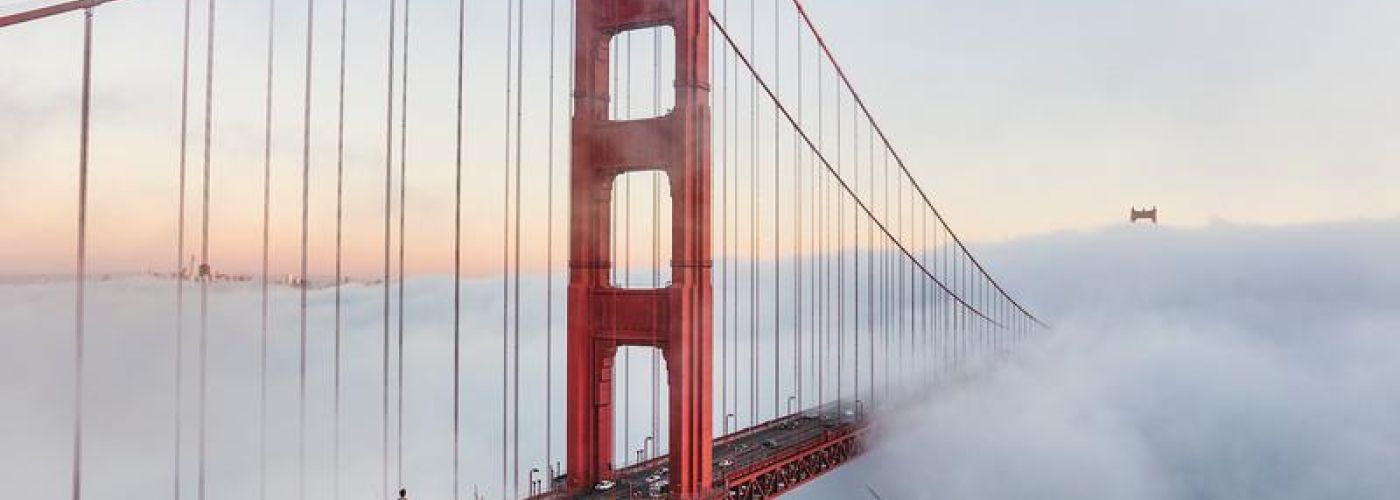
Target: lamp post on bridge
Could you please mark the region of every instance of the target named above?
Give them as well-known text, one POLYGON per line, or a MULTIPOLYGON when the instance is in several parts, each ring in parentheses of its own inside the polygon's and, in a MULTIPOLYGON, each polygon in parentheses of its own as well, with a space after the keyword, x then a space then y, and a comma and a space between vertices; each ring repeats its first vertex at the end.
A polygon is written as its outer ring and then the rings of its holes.
POLYGON ((533 496, 541 492, 541 481, 535 477, 540 473, 540 469, 538 467, 530 469, 528 477, 529 486, 528 495, 533 496))

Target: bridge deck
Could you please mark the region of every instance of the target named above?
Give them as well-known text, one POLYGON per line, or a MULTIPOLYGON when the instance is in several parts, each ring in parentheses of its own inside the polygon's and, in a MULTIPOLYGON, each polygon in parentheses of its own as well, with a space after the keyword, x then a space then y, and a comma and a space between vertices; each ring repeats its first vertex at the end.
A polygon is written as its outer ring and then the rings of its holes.
MULTIPOLYGON (((856 440, 868 426, 869 421, 856 413, 850 403, 839 407, 835 403, 765 423, 715 440, 714 447, 715 498, 761 498, 771 496, 810 480, 858 454, 860 448, 856 440)), ((662 456, 616 471, 611 488, 605 491, 576 492, 572 495, 564 494, 567 476, 555 477, 554 486, 556 493, 535 497, 540 499, 575 498, 604 500, 630 498, 669 498, 667 456, 662 456)))

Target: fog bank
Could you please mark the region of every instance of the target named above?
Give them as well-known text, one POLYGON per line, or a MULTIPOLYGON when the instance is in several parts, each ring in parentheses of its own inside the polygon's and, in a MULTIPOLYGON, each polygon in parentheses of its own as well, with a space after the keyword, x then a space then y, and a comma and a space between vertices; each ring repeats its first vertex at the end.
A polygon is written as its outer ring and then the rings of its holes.
POLYGON ((875 451, 853 466, 802 489, 795 498, 871 498, 867 486, 885 499, 1258 499, 1393 498, 1400 485, 1400 390, 1400 271, 1400 220, 1269 228, 1218 223, 1199 229, 1138 226, 1038 237, 982 250, 994 270, 1057 327, 1053 335, 1027 348, 998 371, 961 386, 948 387, 915 412, 891 422, 875 451))

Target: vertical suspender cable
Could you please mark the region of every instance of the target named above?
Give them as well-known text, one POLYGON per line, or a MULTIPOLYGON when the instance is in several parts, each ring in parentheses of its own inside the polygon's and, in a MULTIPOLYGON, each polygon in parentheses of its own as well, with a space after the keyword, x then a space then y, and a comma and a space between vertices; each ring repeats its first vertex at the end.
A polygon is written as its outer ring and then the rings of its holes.
POLYGON ((183 420, 184 338, 184 285, 187 275, 184 263, 186 220, 186 195, 188 152, 188 124, 191 10, 191 0, 184 0, 182 44, 180 117, 177 211, 176 292, 174 390, 172 476, 172 498, 181 499, 182 477, 183 420))
MULTIPOLYGON (((852 298, 853 314, 852 330, 853 336, 853 397, 856 411, 860 411, 861 390, 860 386, 861 358, 860 345, 861 315, 861 262, 862 258, 861 241, 861 234, 862 219, 858 211, 852 210, 852 224, 853 290, 852 298)), ((853 180, 852 190, 858 193, 860 186, 860 136, 858 128, 859 124, 856 113, 852 113, 851 129, 852 141, 852 159, 851 168, 853 180)))
POLYGON ((555 33, 557 29, 556 12, 557 2, 551 1, 549 15, 549 61, 548 80, 549 84, 547 118, 547 183, 546 202, 547 206, 546 241, 546 294, 545 380, 545 467, 544 492, 551 490, 556 472, 553 465, 552 444, 553 429, 552 425, 553 333, 553 295, 554 284, 553 265, 554 231, 555 134, 556 68, 556 40, 555 33))
MULTIPOLYGON (((952 359, 953 332, 951 320, 952 316, 946 294, 940 292, 938 299, 938 307, 936 311, 939 315, 939 324, 942 330, 940 341, 941 374, 946 377, 951 375, 952 359)), ((950 282, 948 274, 948 242, 945 235, 943 244, 939 244, 937 240, 940 233, 939 226, 935 225, 935 258, 940 270, 938 274, 946 282, 950 282)))
POLYGON ((314 14, 315 0, 307 0, 307 36, 306 40, 303 115, 302 179, 301 200, 301 224, 299 338, 298 413, 298 483, 299 498, 305 498, 306 443, 307 327, 307 306, 309 254, 309 199, 312 97, 312 63, 314 43, 314 14))
POLYGON ((396 425, 395 451, 396 469, 396 482, 403 490, 403 448, 404 378, 405 290, 407 277, 405 272, 407 192, 408 126, 410 13, 411 0, 403 0, 402 67, 400 126, 399 207, 398 277, 397 290, 398 309, 396 338, 397 342, 396 351, 396 425))
MULTIPOLYGON (((905 343, 906 328, 904 311, 898 311, 898 317, 896 321, 898 325, 897 338, 897 357, 899 385, 899 390, 903 396, 907 396, 908 370, 907 364, 908 352, 905 343)), ((900 306, 904 306, 904 301, 906 289, 906 278, 912 271, 912 266, 907 265, 905 261, 901 260, 897 277, 895 300, 900 306)), ((904 228, 904 206, 902 202, 895 203, 896 221, 897 227, 904 228)), ((904 196, 904 183, 902 180, 895 183, 896 193, 892 200, 902 200, 904 196)))
MULTIPOLYGON (((908 271, 901 276, 908 276, 909 286, 907 290, 902 287, 900 301, 905 308, 902 316, 906 320, 907 330, 909 337, 908 351, 909 365, 908 383, 917 390, 919 361, 917 345, 916 298, 915 283, 923 283, 918 274, 918 259, 914 258, 907 267, 908 271)), ((902 190, 900 198, 908 201, 908 209, 903 216, 905 226, 912 241, 914 234, 914 211, 916 207, 913 201, 913 191, 911 187, 909 198, 904 196, 902 190)))
MULTIPOLYGON (((874 389, 875 320, 879 313, 875 305, 877 275, 874 263, 876 249, 874 237, 875 225, 882 220, 873 211, 882 208, 877 204, 882 201, 887 205, 889 200, 876 200, 875 195, 875 176, 873 158, 873 143, 867 138, 865 145, 866 155, 861 155, 861 150, 857 147, 855 164, 858 168, 864 158, 867 177, 866 189, 872 212, 860 220, 865 238, 863 258, 866 263, 866 296, 867 312, 865 321, 867 348, 863 351, 866 361, 865 368, 867 400, 862 400, 862 407, 871 407, 877 399, 874 389)), ((852 128, 859 144, 861 121, 857 120, 853 123, 852 128)), ((888 206, 882 207, 887 216, 888 206)), ((858 357, 856 366, 860 366, 858 357)))
MULTIPOLYGON (((929 298, 929 304, 932 309, 931 316, 933 344, 932 351, 934 372, 932 376, 935 381, 942 380, 946 363, 946 329, 944 325, 944 310, 941 297, 938 290, 934 288, 929 298)), ((938 240, 938 227, 934 225, 931 240, 932 262, 932 269, 936 270, 937 276, 946 281, 946 277, 941 271, 939 254, 940 246, 938 240)))
POLYGON ((387 497, 391 496, 389 484, 389 377, 391 284, 393 181, 393 159, 394 143, 393 118, 395 114, 395 73, 397 0, 390 0, 386 83, 385 155, 384 172, 383 265, 382 275, 383 299, 382 305, 381 416, 381 494, 387 497))
MULTIPOLYGON (((632 204, 631 176, 623 176, 623 194, 624 200, 621 216, 623 220, 622 244, 623 252, 623 261, 622 282, 624 287, 631 286, 632 262, 632 236, 631 232, 632 204)), ((624 381, 623 422, 624 447, 623 463, 627 463, 631 456, 630 437, 631 397, 632 393, 631 376, 632 369, 631 356, 631 349, 623 349, 623 377, 624 381)), ((622 112, 618 118, 624 120, 632 118, 632 50, 633 32, 628 31, 624 36, 625 68, 619 73, 623 86, 622 112)))
MULTIPOLYGON (((569 28, 568 47, 567 54, 574 54, 576 51, 576 39, 577 21, 576 4, 573 2, 566 2, 568 6, 568 11, 569 15, 567 21, 569 28)), ((575 59, 570 56, 564 58, 566 61, 566 68, 565 75, 571 77, 575 72, 575 59)), ((572 96, 572 84, 566 81, 564 88, 568 96, 572 96)), ((562 467, 556 466, 555 474, 564 475, 562 467)))
POLYGON ((198 413, 199 417, 198 440, 198 499, 204 500, 206 493, 207 439, 207 355, 208 333, 208 284, 211 279, 209 259, 210 191, 210 178, 212 157, 214 57, 216 17, 216 0, 209 0, 206 58, 202 191, 201 261, 200 270, 200 328, 198 413))
POLYGON ((267 499, 267 457, 268 383, 269 325, 268 313, 269 307, 269 263, 270 229, 272 133, 275 31, 276 21, 276 0, 269 0, 265 86, 263 154, 262 231, 260 297, 259 392, 259 444, 258 499, 263 500, 267 499))
MULTIPOLYGON (((887 400, 892 387, 891 368, 889 361, 894 354, 891 349, 890 315, 894 308, 891 300, 892 296, 893 281, 891 277, 891 261, 889 251, 889 244, 882 245, 881 268, 883 285, 882 290, 882 298, 884 313, 882 320, 884 365, 884 394, 887 400)), ((882 199, 886 201, 886 215, 888 215, 888 208, 890 181, 887 160, 882 177, 883 192, 882 199)))
POLYGON ((87 258, 87 204, 90 119, 93 22, 93 11, 91 7, 84 9, 84 28, 81 91, 78 201, 75 289, 74 332, 74 415, 73 426, 71 492, 73 500, 81 500, 82 492, 83 415, 85 325, 86 274, 87 258))
MULTIPOLYGON (((818 404, 823 406, 826 402, 825 382, 827 378, 827 358, 829 354, 829 328, 830 308, 828 302, 830 287, 829 271, 831 255, 828 234, 829 184, 824 182, 821 186, 821 205, 816 213, 821 216, 817 227, 821 242, 821 274, 820 278, 822 289, 820 296, 821 325, 820 330, 821 335, 820 352, 817 358, 817 382, 818 404)), ((817 123, 819 148, 825 149, 825 128, 824 105, 825 96, 821 62, 818 60, 816 70, 817 104, 817 123)), ((814 175, 814 180, 820 176, 814 175)))
MULTIPOLYGON (((921 280, 919 304, 920 324, 921 337, 923 342, 921 350, 921 380, 924 390, 930 384, 929 375, 931 337, 928 328, 929 305, 928 300, 928 284, 926 280, 921 280)), ((920 233, 922 253, 921 260, 927 267, 928 257, 928 232, 927 211, 920 210, 920 233)), ((887 149, 884 154, 885 158, 885 165, 888 172, 889 165, 889 154, 887 149)))
POLYGON ((520 397, 520 307, 521 269, 521 232, 523 151, 522 147, 523 125, 523 65, 524 1, 517 5, 516 36, 516 60, 515 145, 515 218, 513 288, 514 315, 513 322, 513 387, 512 391, 513 437, 512 453, 513 459, 513 496, 519 499, 520 459, 519 451, 520 417, 519 411, 520 397))
POLYGON ((743 270, 738 258, 742 250, 741 226, 742 214, 740 207, 743 200, 740 189, 741 182, 743 149, 741 120, 743 116, 739 74, 735 67, 736 62, 730 58, 731 111, 732 117, 730 127, 732 156, 729 164, 733 184, 731 192, 732 220, 731 254, 734 265, 730 272, 730 282, 732 287, 731 338, 731 376, 732 385, 730 413, 734 415, 732 432, 739 427, 740 404, 741 364, 741 306, 748 302, 741 299, 742 277, 743 270))
MULTIPOLYGON (((851 185, 841 178, 838 171, 823 157, 822 162, 848 196, 850 202, 857 213, 863 212, 885 235, 904 255, 907 262, 916 262, 913 254, 897 237, 894 231, 903 231, 899 228, 892 229, 876 218, 874 213, 870 206, 857 196, 851 185)), ((752 74, 756 84, 761 84, 768 98, 781 108, 786 119, 795 126, 797 125, 795 118, 782 105, 773 89, 757 74, 751 61, 739 53, 740 58, 752 74)), ((959 304, 968 309, 968 313, 977 317, 991 322, 993 321, 974 305, 967 302, 958 297, 959 304)), ((716 24, 720 31, 733 48, 734 44, 732 39, 712 15, 711 20, 716 24)), ((840 111, 839 100, 840 94, 838 91, 838 138, 840 137, 839 120, 840 111)), ((806 133, 802 132, 803 139, 811 146, 811 139, 806 133)), ((931 274, 929 270, 920 265, 921 271, 927 276, 931 274)), ((858 141, 858 132, 853 132, 853 138, 858 141)), ((858 108, 859 103, 858 98, 855 104, 858 108)), ((841 227, 838 223, 838 232, 841 227)))
MULTIPOLYGON (((652 191, 652 288, 660 288, 660 248, 661 226, 660 200, 662 176, 660 171, 652 173, 653 184, 652 191)), ((660 363, 659 351, 654 344, 651 350, 652 372, 651 394, 652 398, 651 447, 651 456, 657 456, 660 428, 660 400, 659 385, 660 363)), ((662 80, 661 75, 660 55, 662 50, 659 30, 652 30, 653 44, 653 105, 652 116, 661 115, 660 105, 662 80)), ((657 332, 653 329, 653 345, 657 340, 657 332)))
MULTIPOLYGON (((846 363, 846 215, 845 204, 836 199, 836 243, 837 247, 836 276, 836 400, 837 410, 847 404, 843 401, 841 389, 846 385, 843 368, 846 363)), ((840 167, 841 147, 841 87, 837 84, 836 93, 836 149, 837 167, 840 167)))
MULTIPOLYGON (((864 257, 871 274, 871 289, 868 300, 871 308, 871 318, 866 322, 869 326, 869 348, 865 353, 865 357, 868 361, 866 370, 869 375, 867 385, 871 402, 871 408, 874 408, 876 400, 875 395, 875 238, 875 226, 874 220, 865 226, 865 244, 868 250, 864 257)), ((867 140, 865 140, 865 152, 868 156, 867 161, 869 168, 869 177, 871 184, 871 199, 874 203, 875 191, 875 140, 867 126, 867 140)))
POLYGON ((511 126, 513 101, 512 99, 514 75, 510 70, 513 61, 515 20, 514 11, 517 1, 507 0, 506 76, 505 147, 505 169, 503 173, 504 187, 502 194, 504 208, 502 224, 504 229, 502 263, 503 302, 502 319, 502 366, 501 391, 502 397, 501 420, 501 497, 506 498, 509 494, 509 422, 510 406, 509 379, 510 325, 509 321, 511 304, 511 267, 511 201, 510 192, 512 180, 510 174, 512 156, 511 137, 513 130, 511 126))
MULTIPOLYGON (((612 209, 614 214, 613 235, 615 243, 614 250, 614 282, 624 287, 630 286, 630 262, 631 241, 630 236, 631 176, 622 176, 622 204, 614 201, 612 209), (622 262, 621 266, 615 265, 618 260, 622 262), (620 252, 620 259, 615 256, 620 252)), ((622 39, 617 59, 614 63, 612 94, 614 98, 614 119, 623 120, 630 118, 630 59, 632 35, 630 31, 621 35, 622 39)), ((630 397, 631 393, 630 374, 630 349, 622 348, 622 355, 622 435, 622 464, 628 463, 630 447, 630 397)))
MULTIPOLYGON (((891 283, 889 271, 890 258, 888 242, 882 241, 880 247, 880 257, 882 290, 881 290, 883 343, 882 352, 884 358, 881 363, 885 366, 884 377, 884 396, 888 397, 890 384, 890 373, 888 369, 888 358, 891 353, 890 349, 888 324, 890 315, 896 310, 891 301, 891 283)), ((882 185, 884 189, 883 199, 885 200, 887 215, 889 200, 888 196, 889 182, 888 155, 886 151, 885 162, 881 171, 882 185)), ((870 142, 871 148, 872 182, 874 178, 874 151, 875 143, 872 136, 870 142)), ((871 366, 873 383, 874 377, 874 360, 872 356, 871 366)), ((872 384, 872 399, 875 395, 874 388, 872 384)), ((872 199, 874 192, 872 184, 872 199)), ((872 331, 872 343, 874 340, 872 331)))
POLYGON ((329 490, 338 500, 340 496, 340 332, 340 307, 340 291, 344 283, 344 260, 343 256, 344 226, 344 167, 346 167, 346 37, 349 0, 340 0, 340 52, 336 96, 336 269, 335 346, 335 366, 332 367, 333 373, 332 431, 333 442, 330 454, 332 485, 329 490))
MULTIPOLYGON (((878 221, 877 217, 872 214, 864 223, 866 230, 865 258, 867 266, 867 306, 868 310, 866 323, 867 327, 866 372, 866 383, 868 398, 866 407, 873 407, 876 401, 874 357, 875 351, 875 323, 877 312, 875 305, 876 289, 875 284, 877 279, 874 263, 876 250, 874 236, 875 226, 878 221)), ((876 209, 875 190, 875 174, 873 156, 874 144, 867 134, 866 148, 867 188, 871 201, 872 209, 876 209)))
POLYGON ((342 288, 344 280, 343 267, 343 183, 345 139, 345 97, 348 13, 348 0, 340 0, 340 23, 338 69, 336 170, 336 192, 334 318, 333 407, 333 429, 332 474, 333 480, 332 491, 334 498, 340 498, 341 460, 341 436, 342 432, 341 411, 342 325, 342 288))
MULTIPOLYGON (((723 256, 723 267, 720 273, 720 317, 721 382, 720 387, 722 435, 729 435, 728 355, 729 313, 728 303, 731 281, 728 277, 730 271, 733 267, 733 254, 730 250, 728 234, 729 200, 728 192, 730 171, 729 158, 728 122, 731 116, 728 105, 729 61, 728 51, 721 51, 721 83, 720 92, 722 119, 720 119, 720 167, 722 171, 720 196, 721 216, 721 245, 723 256)), ((727 20, 728 10, 728 0, 723 0, 722 14, 727 20)))
MULTIPOLYGON (((866 220, 857 212, 856 227, 864 226, 867 237, 862 252, 859 235, 856 235, 857 245, 857 266, 859 266, 859 260, 863 257, 866 262, 866 298, 867 354, 873 351, 873 320, 875 311, 873 307, 874 289, 874 275, 872 266, 873 248, 873 229, 875 220, 873 214, 866 220)), ((859 179, 859 169, 861 161, 860 148, 859 120, 853 120, 852 127, 853 136, 856 146, 853 152, 853 166, 855 170, 855 179, 859 179)), ((860 397, 859 384, 861 372, 861 363, 860 336, 856 334, 856 347, 855 372, 857 384, 856 398, 862 409, 867 401, 862 401, 860 397)), ((873 189, 874 183, 873 170, 868 170, 867 187, 873 198, 873 189)), ((874 398, 873 393, 869 392, 869 380, 867 380, 867 398, 874 398)), ((860 297, 858 292, 855 300, 859 305, 860 297)), ((866 150, 870 149, 871 145, 867 143, 866 150)), ((857 280, 862 277, 857 271, 857 280)))
MULTIPOLYGON (((802 294, 805 290, 806 283, 802 274, 802 268, 808 256, 804 247, 805 237, 812 237, 802 226, 802 147, 795 136, 792 140, 792 217, 794 221, 792 233, 794 237, 792 256, 795 260, 793 268, 798 279, 792 284, 794 311, 792 311, 792 339, 797 344, 792 355, 792 379, 797 385, 797 409, 805 408, 806 400, 802 392, 802 340, 805 334, 802 322, 802 294)), ((802 120, 802 57, 802 32, 795 28, 793 33, 797 35, 797 50, 793 58, 797 64, 797 112, 798 120, 802 120)))
MULTIPOLYGON (((903 175, 913 183, 913 176, 891 144, 888 138, 874 121, 873 116, 843 70, 836 61, 830 49, 825 43, 805 9, 801 0, 792 0, 799 16, 817 41, 827 60, 831 62, 839 80, 845 83, 851 90, 854 103, 854 111, 863 113, 875 128, 884 146, 890 150, 903 175)), ((949 230, 949 236, 980 274, 989 281, 989 285, 1004 293, 981 265, 968 251, 965 245, 949 230)), ((947 224, 938 213, 927 193, 914 182, 912 189, 918 194, 924 205, 934 212, 939 222, 947 229, 947 224)), ((1044 326, 1017 303, 1013 303, 1020 313, 1038 325, 1044 326)), ((971 311, 974 315, 985 318, 982 311, 975 309, 971 311)))
MULTIPOLYGON (((781 360, 781 259, 780 255, 781 243, 781 198, 781 147, 780 134, 781 126, 778 119, 779 113, 777 106, 774 106, 773 119, 774 158, 773 171, 774 177, 773 196, 773 236, 774 303, 773 390, 773 415, 775 420, 781 413, 780 404, 781 360)), ((775 85, 780 87, 781 79, 781 60, 779 47, 778 12, 778 0, 774 0, 774 65, 775 85)))
MULTIPOLYGON (((818 321, 820 312, 819 303, 820 282, 817 269, 822 256, 819 240, 819 194, 818 183, 820 176, 813 170, 808 183, 811 189, 809 200, 811 211, 808 219, 808 249, 809 257, 806 262, 809 278, 808 287, 809 314, 808 331, 808 359, 806 364, 807 378, 813 389, 819 387, 818 357, 820 325, 818 321)), ((800 30, 795 30, 800 64, 802 58, 802 34, 800 30)), ((814 407, 820 405, 820 392, 816 389, 816 398, 808 397, 814 407)), ((806 168, 814 168, 814 155, 808 154, 806 168)), ((804 71, 799 70, 799 86, 804 71)), ((820 94, 816 100, 820 105, 820 94)))
MULTIPOLYGON (((965 358, 969 363, 969 368, 976 368, 979 360, 977 329, 979 322, 977 318, 964 311, 964 328, 966 352, 965 358)), ((973 269, 968 265, 966 253, 958 253, 964 276, 964 291, 962 295, 969 302, 968 309, 974 308, 970 301, 975 300, 973 277, 973 269)))
MULTIPOLYGON (((749 298, 750 322, 750 364, 749 371, 750 387, 749 391, 750 399, 749 421, 751 425, 757 423, 758 385, 757 353, 758 349, 757 337, 758 319, 758 272, 757 268, 758 252, 758 221, 757 216, 758 186, 757 83, 750 79, 750 93, 751 97, 749 110, 750 122, 750 224, 749 228, 750 238, 750 294, 749 298)), ((750 0, 750 37, 751 53, 756 53, 757 44, 756 31, 756 0, 750 0)))
POLYGON ((460 469, 461 435, 460 431, 461 409, 461 259, 462 194, 463 138, 464 127, 463 120, 464 102, 465 42, 466 0, 458 0, 458 38, 455 131, 454 137, 455 151, 453 274, 453 353, 452 360, 453 366, 452 399, 453 403, 452 418, 452 500, 460 500, 460 469))

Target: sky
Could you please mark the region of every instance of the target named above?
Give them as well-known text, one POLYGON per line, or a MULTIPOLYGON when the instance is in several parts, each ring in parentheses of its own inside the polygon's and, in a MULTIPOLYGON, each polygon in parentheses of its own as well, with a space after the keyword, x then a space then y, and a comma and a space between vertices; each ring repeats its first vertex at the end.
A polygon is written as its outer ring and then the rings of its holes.
MULTIPOLYGON (((1120 225, 1024 238, 987 247, 1026 303, 1055 329, 1021 346, 1010 359, 958 383, 943 383, 927 400, 884 422, 867 456, 793 493, 798 500, 868 498, 867 485, 886 499, 997 499, 1240 499, 1391 498, 1399 480, 1393 472, 1400 464, 1400 401, 1392 387, 1397 374, 1400 279, 1391 257, 1400 249, 1400 218, 1281 226, 1214 223, 1196 229, 1120 225)), ((172 466, 175 348, 173 282, 132 277, 90 284, 87 353, 85 499, 169 498, 172 466)), ((72 283, 59 281, 0 285, 0 395, 9 409, 0 415, 0 481, 21 498, 61 498, 67 486, 72 370, 70 323, 72 283)), ((258 460, 258 286, 220 283, 210 292, 208 464, 211 500, 255 497, 258 460)), ((434 277, 412 279, 406 290, 404 482, 417 499, 450 497, 451 281, 434 277)), ((501 324, 500 282, 485 278, 465 283, 463 335, 463 486, 497 498, 500 492, 501 324)), ((380 478, 381 288, 354 284, 344 289, 342 499, 373 498, 380 478)), ((297 292, 278 285, 270 296, 269 391, 269 494, 294 496, 297 449, 297 292)), ((321 288, 308 294, 308 499, 332 498, 332 292, 321 288)), ((522 369, 522 474, 544 462, 546 364, 529 361, 522 369)), ((196 294, 190 291, 185 333, 183 489, 193 497, 196 418, 196 294)), ((644 353, 618 354, 633 377, 629 420, 614 423, 634 450, 649 432, 650 358, 644 353)), ((522 349, 528 361, 546 356, 544 280, 525 280, 522 349)), ((562 402, 556 400, 553 436, 555 457, 563 448, 562 402)), ((554 318, 556 357, 562 353, 562 310, 554 318)), ((562 370, 554 370, 556 397, 562 401, 562 370)))
MULTIPOLYGON (((1394 68, 1400 45, 1391 28, 1400 20, 1400 5, 1382 0, 1328 2, 1240 0, 1163 2, 910 1, 856 2, 813 0, 808 8, 912 172, 960 234, 975 245, 1120 221, 1131 206, 1157 206, 1172 225, 1200 226, 1218 220, 1264 224, 1290 224, 1394 215, 1400 209, 1400 151, 1387 133, 1400 125, 1400 72, 1394 68)), ((169 268, 176 262, 180 101, 180 1, 126 0, 99 9, 95 71, 91 266, 104 273, 169 268)), ((74 245, 79 17, 70 16, 5 29, 0 38, 7 76, 0 84, 0 210, 5 216, 0 272, 7 274, 69 273, 74 245)), ((211 205, 211 262, 230 273, 256 270, 261 238, 261 179, 267 6, 259 2, 223 2, 216 33, 211 205)), ((455 92, 455 1, 422 0, 412 3, 408 115, 407 265, 411 274, 450 270, 455 92)), ((523 190, 525 266, 540 270, 563 254, 567 145, 567 2, 531 2, 526 12, 523 190), (558 29, 550 44, 550 6, 558 29)), ((385 2, 350 2, 345 177, 346 260, 352 274, 374 275, 382 259, 387 37, 385 2)), ((503 233, 505 162, 505 2, 471 2, 468 25, 464 229, 497 241, 503 233)), ((301 3, 278 2, 274 61, 271 246, 274 274, 292 272, 298 259, 305 10, 301 3)), ((317 10, 313 79, 310 239, 312 274, 329 274, 333 246, 337 4, 322 1, 317 10)), ((187 231, 198 234, 203 131, 204 5, 195 1, 187 231)), ((463 250, 468 275, 499 274, 500 246, 474 241, 463 250)), ((650 112, 648 64, 637 64, 630 117, 650 112)), ((731 26, 746 45, 747 4, 734 0, 731 26)), ((650 189, 644 177, 632 194, 638 218, 645 221, 650 189)), ((771 48, 763 43, 751 48, 762 72, 773 73, 771 48)), ((766 40, 772 9, 759 0, 757 39, 766 40)), ((648 61, 650 35, 638 34, 634 58, 648 61)), ((765 197, 751 207, 793 210, 765 197)), ((630 235, 640 249, 650 231, 630 235)), ((795 84, 789 59, 785 89, 795 84)), ((6 0, 0 10, 30 4, 6 0)), ((765 192, 770 179, 749 186, 765 192)))

